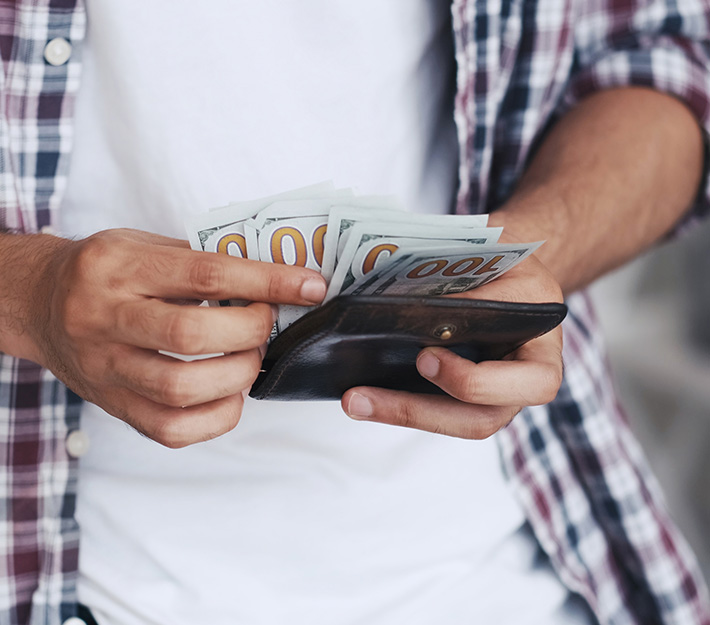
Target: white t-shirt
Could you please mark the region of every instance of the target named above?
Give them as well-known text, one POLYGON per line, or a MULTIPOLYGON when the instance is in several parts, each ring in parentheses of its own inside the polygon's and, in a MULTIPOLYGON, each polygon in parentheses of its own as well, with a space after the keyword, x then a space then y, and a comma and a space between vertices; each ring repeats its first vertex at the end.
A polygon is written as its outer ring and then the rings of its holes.
MULTIPOLYGON (((79 596, 102 625, 343 624, 576 623, 564 604, 568 593, 548 568, 537 566, 535 543, 525 534, 523 513, 505 486, 494 440, 466 441, 347 419, 337 403, 277 403, 248 401, 237 430, 216 440, 177 451, 160 447, 88 403, 81 417, 92 446, 81 462, 78 516, 82 531, 79 596)), ((449 89, 453 66, 448 5, 445 0, 302 0, 298 2, 211 0, 198 4, 184 0, 88 0, 89 29, 82 89, 77 104, 75 149, 62 225, 67 234, 86 234, 109 227, 128 226, 184 238, 183 217, 237 199, 249 199, 327 179, 371 193, 396 194, 412 211, 448 212, 455 192, 456 148, 449 89)))

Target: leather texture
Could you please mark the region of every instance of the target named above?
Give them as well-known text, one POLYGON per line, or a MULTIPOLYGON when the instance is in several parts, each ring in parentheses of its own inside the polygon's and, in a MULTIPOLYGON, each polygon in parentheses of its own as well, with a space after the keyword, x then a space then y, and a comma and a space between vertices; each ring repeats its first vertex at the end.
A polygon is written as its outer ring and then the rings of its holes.
POLYGON ((426 346, 443 346, 474 362, 500 359, 526 342, 551 330, 564 319, 568 308, 562 303, 528 304, 457 298, 372 296, 341 296, 306 315, 287 329, 272 342, 264 358, 263 370, 249 394, 256 399, 283 400, 337 400, 349 388, 364 385, 422 393, 441 393, 440 389, 420 376, 414 364, 419 351, 426 346))

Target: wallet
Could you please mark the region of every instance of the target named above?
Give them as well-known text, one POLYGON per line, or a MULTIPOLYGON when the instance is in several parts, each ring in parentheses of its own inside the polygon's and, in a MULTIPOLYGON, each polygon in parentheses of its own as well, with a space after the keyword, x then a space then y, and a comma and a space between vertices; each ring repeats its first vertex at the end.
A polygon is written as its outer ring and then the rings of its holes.
POLYGON ((443 393, 440 389, 417 373, 415 362, 420 349, 429 346, 445 347, 474 362, 501 359, 528 341, 550 331, 564 319, 568 308, 561 303, 517 303, 457 298, 390 296, 339 296, 302 317, 273 340, 265 355, 261 372, 249 393, 252 398, 267 400, 338 400, 347 389, 357 386, 371 386, 420 393, 443 393))

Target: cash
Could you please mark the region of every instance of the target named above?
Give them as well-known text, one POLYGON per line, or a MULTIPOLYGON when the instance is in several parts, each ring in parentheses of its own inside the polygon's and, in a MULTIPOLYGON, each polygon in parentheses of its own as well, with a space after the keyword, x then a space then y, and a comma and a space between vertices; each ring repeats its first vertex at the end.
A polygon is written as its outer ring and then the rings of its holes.
MULTIPOLYGON (((432 296, 461 293, 497 278, 532 254, 543 242, 523 244, 498 244, 502 228, 487 227, 488 215, 421 215, 404 212, 395 198, 387 196, 360 196, 350 189, 338 189, 331 183, 320 183, 265 198, 244 202, 235 202, 188 219, 185 226, 192 249, 269 262, 307 267, 321 273, 328 284, 325 302, 339 295, 403 295, 432 296)), ((312 308, 280 305, 278 318, 272 332, 272 339, 312 308)), ((210 305, 246 305, 243 301, 233 300, 228 302, 210 302, 210 305)))

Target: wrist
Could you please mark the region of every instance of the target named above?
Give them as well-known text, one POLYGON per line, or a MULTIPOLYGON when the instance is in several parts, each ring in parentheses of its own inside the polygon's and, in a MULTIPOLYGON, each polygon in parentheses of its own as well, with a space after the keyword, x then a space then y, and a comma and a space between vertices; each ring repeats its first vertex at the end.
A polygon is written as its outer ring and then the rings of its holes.
POLYGON ((548 268, 564 289, 567 273, 563 263, 565 241, 569 241, 570 213, 568 204, 562 196, 545 188, 528 186, 527 188, 520 188, 498 209, 489 216, 489 227, 503 227, 500 243, 525 243, 539 241, 545 242, 535 253, 536 257, 548 268))
POLYGON ((65 250, 72 245, 71 241, 44 234, 20 235, 0 234, 0 294, 0 351, 10 355, 43 364, 42 339, 48 325, 51 307, 51 294, 56 281, 56 274, 65 250))

